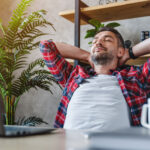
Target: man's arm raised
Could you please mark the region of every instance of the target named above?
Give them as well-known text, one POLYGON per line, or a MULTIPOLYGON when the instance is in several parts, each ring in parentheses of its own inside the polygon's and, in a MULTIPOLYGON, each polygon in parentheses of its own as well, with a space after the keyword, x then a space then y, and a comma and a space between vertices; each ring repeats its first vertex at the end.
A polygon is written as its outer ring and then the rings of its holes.
MULTIPOLYGON (((133 46, 132 50, 133 54, 135 57, 139 57, 143 55, 150 54, 150 38, 148 39, 147 39, 139 43, 134 46, 133 46)), ((125 52, 122 58, 119 60, 120 66, 124 64, 125 64, 126 61, 130 59, 131 59, 129 53, 128 49, 125 49, 125 52)))
POLYGON ((136 45, 132 48, 134 56, 138 57, 143 55, 150 54, 150 38, 148 39, 147 39, 143 41, 136 45))
POLYGON ((90 57, 90 53, 89 52, 74 46, 67 44, 59 42, 55 42, 57 48, 61 55, 65 58, 75 59, 78 60, 82 61, 89 62, 90 57))

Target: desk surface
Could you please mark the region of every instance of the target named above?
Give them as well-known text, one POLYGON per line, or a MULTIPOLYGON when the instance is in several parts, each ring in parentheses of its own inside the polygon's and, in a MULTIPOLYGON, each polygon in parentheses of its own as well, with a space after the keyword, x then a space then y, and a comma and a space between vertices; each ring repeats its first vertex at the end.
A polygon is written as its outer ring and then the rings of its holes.
POLYGON ((126 129, 110 133, 106 133, 75 131, 71 131, 60 129, 58 129, 49 134, 43 135, 31 136, 15 138, 0 138, 0 149, 5 150, 32 150, 30 149, 37 150, 86 150, 107 149, 111 150, 112 149, 119 150, 123 149, 134 150, 146 150, 150 149, 150 130, 142 128, 128 128, 130 129, 126 129))
POLYGON ((86 149, 87 144, 88 146, 88 140, 83 136, 85 135, 81 133, 76 131, 66 131, 63 129, 56 129, 49 134, 37 135, 22 137, 13 137, 6 138, 8 137, 2 138, 1 136, 0 141, 0 149, 3 150, 65 150, 71 148, 69 147, 73 147, 76 149, 81 148, 86 149))

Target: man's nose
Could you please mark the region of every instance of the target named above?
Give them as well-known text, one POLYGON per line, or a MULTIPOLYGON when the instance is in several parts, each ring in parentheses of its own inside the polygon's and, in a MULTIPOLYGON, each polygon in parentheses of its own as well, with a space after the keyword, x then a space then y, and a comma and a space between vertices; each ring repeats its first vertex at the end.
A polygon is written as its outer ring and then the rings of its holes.
POLYGON ((98 39, 96 43, 96 46, 99 46, 100 44, 100 46, 104 44, 104 40, 102 39, 98 39))

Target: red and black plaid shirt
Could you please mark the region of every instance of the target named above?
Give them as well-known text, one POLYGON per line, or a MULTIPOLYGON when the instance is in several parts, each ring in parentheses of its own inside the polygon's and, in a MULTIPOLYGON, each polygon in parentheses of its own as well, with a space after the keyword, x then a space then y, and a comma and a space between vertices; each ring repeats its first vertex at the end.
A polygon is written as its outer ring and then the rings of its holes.
MULTIPOLYGON (((64 87, 63 95, 61 99, 60 105, 59 105, 54 127, 61 128, 63 127, 67 111, 67 108, 70 100, 74 92, 82 81, 87 78, 94 75, 95 74, 91 72, 91 68, 90 70, 86 70, 78 64, 74 69, 71 64, 66 61, 60 54, 54 42, 45 40, 46 41, 41 41, 40 45, 40 49, 43 55, 43 56, 45 63, 50 71, 54 76, 59 83, 64 87)), ((147 102, 147 98, 150 97, 150 59, 148 59, 148 61, 141 66, 126 66, 123 68, 119 68, 114 71, 112 71, 112 75, 116 76, 116 78, 117 78, 123 94, 127 103, 128 104, 132 120, 132 125, 137 126, 141 125, 140 124, 141 110, 143 104, 147 102)))

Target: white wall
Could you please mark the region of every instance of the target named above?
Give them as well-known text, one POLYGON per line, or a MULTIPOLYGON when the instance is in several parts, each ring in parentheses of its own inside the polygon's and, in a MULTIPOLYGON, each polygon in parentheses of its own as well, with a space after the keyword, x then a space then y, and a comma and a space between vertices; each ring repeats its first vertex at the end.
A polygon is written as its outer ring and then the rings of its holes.
MULTIPOLYGON (((52 96, 49 92, 46 92, 42 90, 37 90, 39 91, 32 90, 28 93, 27 93, 22 96, 17 108, 16 115, 16 119, 17 119, 23 116, 30 116, 35 115, 42 118, 49 123, 50 127, 51 125, 52 127, 56 112, 62 92, 61 91, 57 86, 53 86, 52 89, 54 93, 52 96)), ((54 35, 45 36, 45 37, 41 39, 52 39, 55 41, 62 41, 73 45, 74 41, 74 24, 59 16, 58 14, 59 12, 64 10, 73 9, 74 7, 74 0, 34 0, 34 1, 30 8, 29 7, 29 12, 36 10, 43 9, 47 10, 48 11, 47 18, 49 21, 53 23, 55 28, 56 28, 56 32, 55 32, 50 28, 46 28, 45 31, 46 32, 52 33, 54 35)), ((132 40, 135 43, 139 42, 140 38, 140 32, 143 30, 148 30, 150 29, 149 24, 150 17, 145 17, 143 18, 133 19, 121 21, 118 22, 122 25, 117 29, 123 34, 123 38, 132 40)), ((5 0, 0 0, 1 5, 0 6, 0 19, 1 17, 5 25, 6 25, 8 21, 12 11, 16 6, 17 2, 21 1, 19 0, 11 0, 3 1, 5 0)), ((91 25, 81 26, 81 47, 84 49, 89 50, 88 41, 90 41, 83 38, 87 29, 91 27, 89 26, 91 25)), ((39 48, 32 53, 28 59, 28 63, 35 59, 41 57, 41 55, 39 51, 39 48)), ((96 5, 98 4, 99 0, 84 0, 87 4, 92 5, 96 5)))

